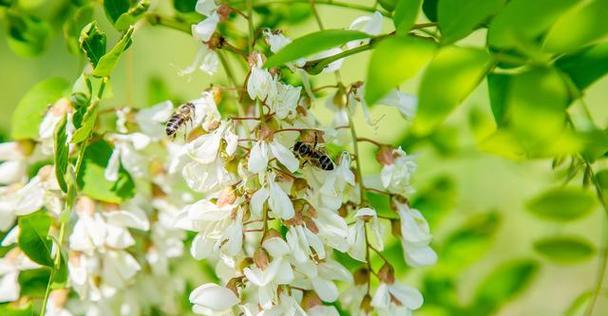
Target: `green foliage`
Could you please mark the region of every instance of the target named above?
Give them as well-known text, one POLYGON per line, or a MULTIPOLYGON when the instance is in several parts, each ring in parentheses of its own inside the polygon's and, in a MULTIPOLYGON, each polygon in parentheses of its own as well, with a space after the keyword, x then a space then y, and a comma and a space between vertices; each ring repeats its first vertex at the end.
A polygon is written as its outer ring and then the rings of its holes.
POLYGON ((193 12, 195 9, 195 7, 197 0, 173 0, 173 5, 176 10, 180 12, 185 13, 193 12))
MULTIPOLYGON (((131 26, 135 24, 145 14, 148 9, 150 5, 149 0, 141 0, 136 2, 126 9, 126 11, 121 11, 116 20, 112 20, 117 30, 122 31, 127 30, 131 26)), ((116 4, 116 7, 111 10, 116 14, 116 9, 122 8, 122 4, 116 4)), ((128 4, 132 1, 120 0, 113 0, 109 2, 117 3, 118 2, 127 2, 128 4)), ((106 7, 105 4, 109 1, 104 1, 104 8, 106 7)))
POLYGON ((154 105, 167 100, 171 100, 172 98, 171 94, 168 87, 166 83, 162 78, 154 76, 148 80, 147 91, 147 104, 154 105))
POLYGON ((487 276, 477 288, 475 294, 472 306, 471 306, 469 315, 489 315, 494 313, 503 305, 518 295, 521 294, 532 281, 540 268, 537 262, 530 260, 517 260, 509 262, 503 264, 487 276))
POLYGON ((433 22, 437 22, 438 18, 437 19, 438 4, 439 0, 425 0, 423 1, 422 10, 423 12, 428 19, 433 22))
POLYGON ((437 12, 439 27, 442 34, 442 42, 448 44, 465 37, 474 30, 479 27, 491 16, 497 13, 500 8, 505 4, 506 0, 470 0, 466 1, 456 0, 442 0, 438 2, 437 12))
POLYGON ((18 282, 21 287, 21 295, 28 296, 41 297, 44 295, 47 284, 51 273, 51 269, 47 267, 43 267, 43 268, 21 271, 18 278, 18 282))
POLYGON ((586 291, 582 293, 577 297, 575 299, 570 305, 564 313, 565 316, 578 316, 583 315, 583 313, 589 303, 589 302, 592 297, 592 292, 588 291, 586 291))
POLYGON ((128 49, 132 42, 131 38, 134 28, 130 27, 122 36, 119 41, 115 44, 113 48, 111 49, 100 58, 93 71, 91 75, 98 77, 104 77, 108 76, 112 72, 118 61, 121 55, 128 49))
MULTIPOLYGON (((390 12, 392 12, 400 2, 404 2, 403 1, 395 0, 379 0, 378 3, 386 10, 390 12)), ((419 8, 416 8, 416 12, 418 9, 419 8)))
POLYGON ((56 101, 61 98, 69 87, 67 81, 61 78, 51 78, 40 82, 33 86, 23 97, 18 104, 13 113, 11 123, 11 138, 18 140, 25 139, 34 139, 38 138, 39 132, 39 126, 47 109, 56 101))
POLYGON ((19 218, 19 224, 20 232, 18 238, 18 243, 19 247, 32 261, 49 267, 53 267, 53 260, 51 256, 52 242, 47 235, 52 221, 48 214, 43 210, 19 218))
POLYGON ((119 203, 134 196, 134 183, 130 175, 122 168, 120 168, 118 178, 116 182, 111 182, 105 179, 104 171, 112 153, 112 147, 106 142, 100 140, 89 145, 86 149, 81 169, 77 177, 77 182, 81 192, 86 195, 94 199, 111 203, 119 203))
POLYGON ((528 202, 526 206, 532 213, 540 218, 549 220, 562 222, 574 220, 583 217, 593 210, 595 204, 595 200, 592 193, 576 187, 558 187, 544 192, 539 195, 528 202))
POLYGON ((58 123, 54 133, 54 156, 55 174, 59 185, 61 189, 64 193, 67 192, 67 186, 65 176, 68 167, 69 145, 67 141, 67 133, 66 129, 67 121, 67 116, 64 116, 59 123, 58 123))
POLYGON ((436 45, 432 42, 421 40, 406 36, 396 36, 385 40, 378 44, 372 55, 369 63, 368 72, 365 89, 365 99, 368 105, 372 105, 381 99, 389 92, 404 81, 413 77, 430 62, 435 53, 436 45))
POLYGON ((432 229, 436 227, 443 216, 455 206, 458 194, 456 190, 456 185, 453 179, 446 175, 442 175, 432 179, 427 186, 418 190, 411 202, 412 207, 421 210, 432 229))
POLYGON ((317 53, 333 48, 351 41, 371 37, 368 34, 356 31, 342 30, 325 30, 308 34, 302 37, 296 39, 268 59, 265 65, 267 68, 280 66, 284 64, 301 58, 308 57, 317 53))
POLYGON ((395 11, 393 15, 393 22, 395 26, 397 33, 404 35, 408 33, 415 22, 417 17, 418 12, 421 5, 422 0, 401 0, 396 6, 395 11))
POLYGON ((34 313, 33 308, 31 303, 28 303, 18 306, 12 303, 2 303, 4 304, 0 304, 0 314, 4 316, 32 316, 34 313))
POLYGON ((430 132, 434 126, 443 121, 448 114, 461 102, 462 102, 479 83, 488 71, 491 64, 490 56, 484 51, 471 48, 462 48, 454 46, 447 46, 440 49, 421 79, 419 95, 419 109, 413 127, 414 131, 419 134, 425 134, 430 132))
POLYGON ((579 49, 603 38, 608 34, 608 19, 606 19, 606 12, 608 12, 608 0, 596 0, 589 1, 572 9, 560 17, 550 29, 547 34, 544 41, 544 46, 545 50, 556 53, 566 52, 579 49))
POLYGON ((580 262, 590 258, 594 253, 595 249, 593 245, 587 241, 579 237, 567 236, 562 236, 558 237, 553 237, 545 238, 535 241, 533 246, 536 251, 552 262, 560 264, 569 264, 580 263, 580 262))
POLYGON ((12 10, 7 10, 6 15, 7 39, 9 48, 18 55, 28 57, 32 57, 41 54, 47 45, 50 32, 50 28, 47 22, 29 14, 12 10))
POLYGON ((74 14, 64 22, 63 27, 63 33, 69 52, 73 54, 78 54, 82 53, 80 46, 79 38, 82 30, 92 19, 94 14, 94 5, 84 5, 76 10, 74 14))
POLYGON ((98 27, 95 20, 84 27, 81 32, 79 39, 81 49, 85 52, 85 55, 93 66, 95 68, 102 57, 106 52, 107 38, 105 34, 98 27))
POLYGON ((574 53, 565 55, 556 60, 555 65, 563 72, 567 74, 579 90, 584 90, 607 73, 608 73, 608 43, 601 43, 599 44, 586 48, 574 53))

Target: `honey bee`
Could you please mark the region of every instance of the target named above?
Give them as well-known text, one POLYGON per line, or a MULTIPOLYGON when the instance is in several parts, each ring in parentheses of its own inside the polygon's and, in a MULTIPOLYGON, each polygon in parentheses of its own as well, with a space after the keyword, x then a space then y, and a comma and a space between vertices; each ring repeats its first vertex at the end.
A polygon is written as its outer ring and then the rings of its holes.
POLYGON ((167 120, 165 131, 167 136, 175 138, 176 134, 180 127, 181 127, 187 123, 191 123, 194 117, 195 108, 193 103, 188 102, 178 107, 176 111, 172 114, 168 121, 167 120))
POLYGON ((330 171, 334 169, 335 165, 331 159, 323 150, 317 149, 317 142, 315 136, 315 141, 312 146, 301 141, 298 141, 294 144, 293 149, 294 154, 304 161, 303 166, 308 162, 317 167, 323 170, 330 171))

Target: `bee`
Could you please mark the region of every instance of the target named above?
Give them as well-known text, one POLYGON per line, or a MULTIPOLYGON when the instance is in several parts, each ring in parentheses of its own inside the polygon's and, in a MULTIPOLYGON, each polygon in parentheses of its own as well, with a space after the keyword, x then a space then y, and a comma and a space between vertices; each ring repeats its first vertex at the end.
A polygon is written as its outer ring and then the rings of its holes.
POLYGON ((330 171, 334 169, 335 165, 331 159, 323 150, 317 149, 317 145, 316 136, 315 137, 315 141, 312 146, 301 141, 296 142, 293 147, 293 151, 295 155, 304 160, 303 166, 308 162, 317 167, 323 170, 330 171))
POLYGON ((191 123, 194 117, 195 108, 193 103, 188 102, 178 107, 176 111, 172 114, 168 121, 167 120, 165 131, 167 136, 175 138, 178 129, 187 123, 191 123))

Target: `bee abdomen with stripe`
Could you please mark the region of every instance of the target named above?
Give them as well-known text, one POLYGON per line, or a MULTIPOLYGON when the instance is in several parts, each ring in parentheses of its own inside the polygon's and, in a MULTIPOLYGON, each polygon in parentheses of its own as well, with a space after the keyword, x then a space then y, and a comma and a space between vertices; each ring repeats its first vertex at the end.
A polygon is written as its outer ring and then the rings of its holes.
POLYGON ((322 151, 317 149, 313 146, 304 143, 299 141, 294 144, 293 149, 294 153, 300 158, 304 160, 305 165, 308 161, 313 165, 323 170, 330 171, 334 169, 334 163, 328 155, 322 151))
POLYGON ((165 130, 167 136, 175 138, 176 134, 181 127, 187 123, 192 121, 194 116, 194 104, 190 103, 186 103, 177 108, 177 109, 171 116, 167 122, 165 130))

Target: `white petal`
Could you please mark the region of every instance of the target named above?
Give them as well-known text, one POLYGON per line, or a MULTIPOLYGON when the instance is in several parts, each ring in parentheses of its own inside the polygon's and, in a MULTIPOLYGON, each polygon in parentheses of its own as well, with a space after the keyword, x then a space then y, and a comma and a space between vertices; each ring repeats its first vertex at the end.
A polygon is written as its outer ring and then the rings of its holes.
POLYGON ((334 302, 338 297, 338 290, 336 286, 333 282, 320 278, 315 278, 310 281, 312 281, 312 285, 315 291, 322 300, 326 302, 334 302))
POLYGON ((172 115, 174 106, 171 101, 165 101, 158 104, 154 105, 149 108, 140 109, 135 116, 135 120, 143 133, 151 137, 156 138, 161 138, 164 134, 164 127, 162 123, 167 121, 170 117, 172 115))
POLYGON ((254 217, 260 217, 262 216, 263 206, 264 202, 268 199, 269 195, 269 191, 265 188, 261 188, 253 194, 251 198, 250 204, 250 208, 251 212, 254 217))
POLYGON ((310 316, 338 316, 340 315, 335 306, 321 305, 317 305, 307 310, 307 315, 310 316))
POLYGON ((197 24, 192 26, 192 33, 195 39, 205 42, 209 41, 209 40, 215 31, 218 23, 219 23, 219 16, 215 11, 211 15, 197 24))
POLYGON ((403 252, 406 261, 410 266, 415 267, 421 267, 433 265, 437 262, 437 255, 435 251, 429 246, 418 246, 404 242, 402 241, 403 252))
POLYGON ((121 227, 112 225, 108 225, 107 230, 106 241, 107 245, 114 248, 123 249, 127 248, 135 244, 135 241, 126 228, 121 227))
POLYGON ((20 160, 24 158, 24 156, 17 142, 6 142, 4 143, 0 143, 0 161, 20 160))
POLYGON ((19 216, 27 215, 36 211, 40 209, 44 204, 45 189, 43 189, 38 175, 30 180, 30 182, 16 192, 15 214, 19 216))
POLYGON ((273 140, 269 145, 273 155, 280 162, 292 173, 298 170, 299 166, 299 161, 290 150, 275 140, 273 140))
POLYGON ((215 51, 211 50, 204 58, 204 59, 201 65, 200 64, 200 69, 210 75, 212 75, 216 73, 219 65, 219 59, 217 54, 215 51))
POLYGON ((111 224, 120 226, 133 228, 141 230, 149 230, 149 223, 145 213, 140 209, 135 208, 130 211, 116 211, 105 213, 106 218, 108 223, 111 224))
POLYGON ((270 192, 268 201, 270 209, 272 210, 275 215, 283 219, 292 219, 295 213, 293 205, 289 197, 280 187, 280 186, 273 181, 270 181, 270 192))
POLYGON ((112 154, 105 169, 104 174, 105 179, 111 182, 117 181, 120 165, 120 158, 121 148, 117 143, 113 150, 112 154))
POLYGON ((18 182, 24 178, 26 174, 26 165, 24 161, 18 160, 12 161, 7 161, 0 163, 0 185, 6 185, 18 182))
POLYGON ((215 242, 216 241, 206 237, 199 233, 194 238, 192 242, 191 249, 191 254, 196 260, 200 260, 208 258, 213 252, 215 242))
POLYGON ((195 8, 196 12, 197 12, 205 16, 208 16, 212 14, 218 7, 214 0, 198 0, 196 3, 195 8))
POLYGON ((421 307, 423 303, 423 299, 422 295, 419 290, 413 287, 402 284, 397 282, 389 286, 389 292, 396 298, 404 305, 410 309, 415 310, 421 307))
POLYGON ((15 272, 8 273, 0 277, 0 302, 11 302, 17 300, 19 297, 20 290, 20 286, 18 282, 18 278, 19 272, 15 270, 15 272))
POLYGON ((208 283, 200 286, 192 291, 189 297, 191 303, 205 307, 215 311, 221 311, 226 310, 239 303, 239 300, 234 293, 230 290, 212 283, 208 283))
POLYGON ((263 247, 267 250, 271 257, 276 258, 282 257, 286 255, 290 252, 289 247, 289 245, 282 239, 278 237, 267 238, 263 243, 263 247))
POLYGON ((380 309, 386 309, 388 308, 390 304, 390 300, 389 289, 388 285, 384 283, 380 283, 373 297, 371 304, 373 306, 380 309))
POLYGON ((260 141, 253 145, 248 162, 248 170, 253 173, 258 173, 266 170, 268 163, 269 158, 268 155, 268 146, 266 142, 260 141))

